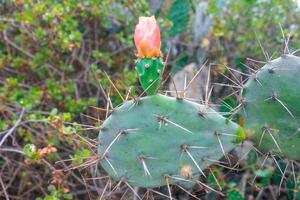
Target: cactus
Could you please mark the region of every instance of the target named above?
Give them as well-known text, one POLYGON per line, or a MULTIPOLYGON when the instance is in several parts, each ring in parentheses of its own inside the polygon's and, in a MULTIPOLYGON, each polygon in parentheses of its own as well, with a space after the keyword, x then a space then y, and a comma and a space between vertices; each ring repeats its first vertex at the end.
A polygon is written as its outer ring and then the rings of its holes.
POLYGON ((300 160, 300 136, 299 132, 300 114, 300 62, 300 58, 295 56, 286 54, 275 60, 267 62, 245 85, 242 91, 242 101, 243 107, 241 114, 243 115, 246 133, 249 138, 253 141, 259 149, 265 152, 271 152, 275 154, 284 156, 290 159, 300 160))
POLYGON ((232 142, 239 142, 243 137, 243 130, 236 124, 226 119, 210 108, 181 99, 159 95, 153 95, 139 99, 138 101, 125 101, 122 106, 115 109, 108 119, 103 123, 99 137, 100 146, 98 152, 102 160, 101 164, 108 174, 115 180, 126 180, 130 185, 148 188, 157 187, 170 184, 189 182, 197 182, 196 175, 205 175, 203 171, 215 161, 224 156, 227 158, 227 152, 234 148, 235 144, 232 142))
POLYGON ((156 57, 154 58, 138 58, 136 62, 136 70, 138 74, 141 86, 148 95, 152 95, 157 93, 158 88, 160 84, 161 76, 163 69, 163 62, 161 57, 156 57))

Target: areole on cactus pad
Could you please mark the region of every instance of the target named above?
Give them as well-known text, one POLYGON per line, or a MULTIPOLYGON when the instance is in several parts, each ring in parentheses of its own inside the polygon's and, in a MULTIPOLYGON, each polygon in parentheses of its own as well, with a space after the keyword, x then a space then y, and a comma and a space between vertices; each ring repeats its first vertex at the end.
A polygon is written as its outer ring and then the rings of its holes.
POLYGON ((170 184, 190 182, 197 182, 198 175, 204 175, 203 171, 216 161, 224 156, 227 157, 227 153, 235 147, 235 142, 239 142, 244 139, 244 132, 238 125, 221 116, 211 108, 181 99, 159 95, 154 95, 142 98, 138 101, 125 101, 122 106, 115 109, 108 119, 103 123, 99 137, 100 144, 98 152, 102 160, 101 164, 106 171, 113 179, 118 180, 124 179, 133 186, 152 188, 170 184))
POLYGON ((287 158, 296 160, 300 160, 300 84, 300 58, 292 55, 283 55, 282 57, 266 63, 255 76, 248 80, 243 89, 242 94, 243 108, 240 113, 244 119, 245 128, 247 135, 256 145, 259 149, 265 152, 270 152, 285 156, 287 158))

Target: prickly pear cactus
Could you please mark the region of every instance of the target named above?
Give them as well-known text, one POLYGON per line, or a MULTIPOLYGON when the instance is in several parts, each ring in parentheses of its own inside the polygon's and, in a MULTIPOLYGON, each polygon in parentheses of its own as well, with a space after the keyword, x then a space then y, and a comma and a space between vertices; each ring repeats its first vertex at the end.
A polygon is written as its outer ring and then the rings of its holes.
POLYGON ((239 126, 223 117, 213 110, 204 106, 181 99, 169 97, 161 95, 153 95, 139 99, 138 101, 125 101, 122 106, 115 109, 108 119, 103 123, 99 136, 99 146, 98 153, 101 159, 101 165, 114 180, 126 180, 130 185, 140 187, 151 188, 171 184, 197 181, 196 177, 200 174, 205 176, 203 172, 208 166, 225 155, 228 158, 226 153, 235 147, 233 142, 237 142, 244 137, 243 131, 239 126))
POLYGON ((138 58, 136 62, 136 70, 138 74, 141 86, 147 94, 147 95, 151 95, 156 94, 159 86, 160 85, 160 81, 163 68, 163 62, 161 57, 156 57, 152 58, 138 58))
POLYGON ((269 62, 263 67, 259 71, 256 75, 247 82, 242 91, 243 101, 243 108, 241 112, 244 118, 244 122, 247 134, 250 139, 255 142, 258 148, 263 151, 267 152, 271 151, 280 155, 282 155, 290 159, 300 160, 300 131, 299 127, 300 119, 300 58, 292 55, 285 55, 280 58, 269 62))

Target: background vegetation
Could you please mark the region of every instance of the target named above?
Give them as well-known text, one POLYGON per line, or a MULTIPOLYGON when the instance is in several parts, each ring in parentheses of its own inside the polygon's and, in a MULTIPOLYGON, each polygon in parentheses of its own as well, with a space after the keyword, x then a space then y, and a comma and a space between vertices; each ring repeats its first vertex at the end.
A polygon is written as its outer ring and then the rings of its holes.
MULTIPOLYGON (((135 51, 133 45, 133 32, 139 16, 156 15, 161 28, 165 55, 169 52, 167 74, 174 74, 190 63, 194 62, 200 65, 206 60, 212 64, 212 81, 229 83, 219 72, 232 76, 225 66, 229 66, 244 73, 249 73, 249 69, 242 63, 255 68, 260 64, 247 59, 263 60, 280 55, 285 47, 283 37, 289 38, 290 51, 296 51, 300 46, 300 13, 297 3, 291 0, 208 0, 204 18, 208 20, 207 30, 202 34, 196 31, 204 27, 195 26, 198 3, 206 1, 190 0, 149 0, 122 0, 91 0, 87 1, 73 0, 44 0, 40 1, 30 0, 0 0, 0 197, 5 199, 43 199, 47 200, 66 199, 121 199, 132 199, 132 193, 123 188, 110 192, 113 186, 108 186, 105 180, 92 178, 105 176, 98 165, 99 160, 96 153, 99 127, 108 114, 111 108, 120 104, 123 100, 120 96, 129 98, 141 94, 134 68, 135 51), (265 52, 264 56, 258 41, 262 42, 265 52)), ((283 181, 279 169, 284 170, 287 164, 279 162, 280 167, 268 162, 262 169, 260 155, 251 151, 247 160, 243 162, 238 171, 232 171, 216 166, 214 173, 227 193, 227 199, 278 199, 300 199, 299 178, 291 174, 283 181), (277 188, 282 188, 281 194, 277 188)), ((217 103, 219 98, 225 97, 232 92, 230 88, 220 87, 215 90, 212 100, 217 103)), ((217 198, 214 193, 209 192, 205 197, 209 199, 217 198)), ((234 106, 237 99, 231 98, 225 102, 234 106)), ((204 197, 205 193, 198 190, 192 192, 204 197)), ((246 76, 236 74, 240 80, 244 80, 246 76)))

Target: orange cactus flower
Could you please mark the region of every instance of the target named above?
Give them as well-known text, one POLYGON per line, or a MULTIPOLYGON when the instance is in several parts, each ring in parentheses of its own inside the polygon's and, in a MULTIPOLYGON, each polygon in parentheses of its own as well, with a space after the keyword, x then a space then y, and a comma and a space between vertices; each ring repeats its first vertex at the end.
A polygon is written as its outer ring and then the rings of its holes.
POLYGON ((154 16, 150 17, 139 17, 139 22, 136 26, 134 35, 134 39, 135 45, 137 49, 137 56, 141 58, 148 58, 161 57, 162 55, 161 50, 160 52, 161 45, 160 30, 158 25, 157 24, 154 16))

